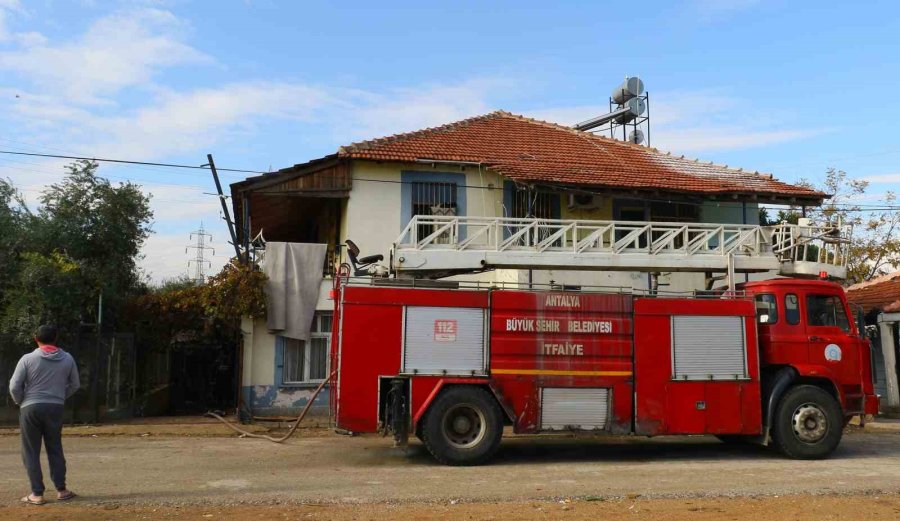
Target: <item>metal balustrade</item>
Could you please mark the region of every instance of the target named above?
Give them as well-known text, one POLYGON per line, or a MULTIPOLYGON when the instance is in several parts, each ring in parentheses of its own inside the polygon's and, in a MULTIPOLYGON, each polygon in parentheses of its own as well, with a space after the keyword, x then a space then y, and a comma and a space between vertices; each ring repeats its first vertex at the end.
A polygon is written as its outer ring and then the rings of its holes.
POLYGON ((802 275, 816 275, 825 270, 830 276, 842 278, 846 271, 849 231, 843 227, 819 227, 782 224, 774 227, 735 224, 536 219, 416 215, 393 244, 392 268, 398 273, 437 275, 476 271, 489 268, 666 271, 724 271, 729 269, 729 256, 736 272, 776 271, 802 275))
POLYGON ((769 227, 773 253, 782 261, 782 274, 814 276, 823 273, 836 278, 845 278, 847 265, 849 260, 850 240, 852 233, 852 226, 839 224, 835 226, 792 225, 787 223, 769 227))

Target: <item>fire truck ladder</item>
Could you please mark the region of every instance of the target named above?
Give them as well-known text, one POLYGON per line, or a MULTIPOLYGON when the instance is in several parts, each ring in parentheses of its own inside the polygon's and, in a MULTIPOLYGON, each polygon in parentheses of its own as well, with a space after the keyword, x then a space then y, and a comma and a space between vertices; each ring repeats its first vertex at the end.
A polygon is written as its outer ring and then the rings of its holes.
POLYGON ((774 271, 789 276, 827 276, 845 279, 850 232, 850 226, 822 226, 782 224, 770 227, 751 225, 704 223, 685 223, 438 216, 415 215, 392 246, 391 269, 400 277, 433 278, 492 269, 545 269, 662 272, 721 272, 733 281, 733 273, 774 271))

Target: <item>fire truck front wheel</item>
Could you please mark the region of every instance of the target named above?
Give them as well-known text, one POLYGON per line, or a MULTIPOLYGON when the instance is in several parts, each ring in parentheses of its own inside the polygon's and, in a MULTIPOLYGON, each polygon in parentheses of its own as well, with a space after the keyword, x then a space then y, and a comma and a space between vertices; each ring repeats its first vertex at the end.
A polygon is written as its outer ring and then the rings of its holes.
POLYGON ((501 410, 492 395, 483 388, 470 386, 459 386, 446 389, 435 399, 422 420, 422 441, 434 458, 440 462, 449 465, 476 465, 486 461, 497 451, 501 439, 503 426, 501 410))
POLYGON ((829 392, 812 385, 798 385, 788 390, 778 404, 775 415, 772 436, 775 448, 787 456, 796 459, 821 459, 830 455, 837 447, 842 437, 843 429, 843 415, 840 404, 829 392))

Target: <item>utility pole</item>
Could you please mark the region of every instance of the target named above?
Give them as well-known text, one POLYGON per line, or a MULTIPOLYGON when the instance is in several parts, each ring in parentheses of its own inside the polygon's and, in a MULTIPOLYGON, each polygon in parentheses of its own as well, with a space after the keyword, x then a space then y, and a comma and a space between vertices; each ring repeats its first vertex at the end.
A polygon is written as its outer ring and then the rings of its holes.
POLYGON ((213 256, 216 253, 213 247, 209 246, 207 242, 211 242, 212 236, 206 232, 201 221, 200 229, 190 234, 190 240, 195 241, 193 244, 187 246, 185 250, 186 254, 190 250, 194 250, 194 258, 188 261, 188 270, 193 265, 194 270, 193 279, 197 284, 202 284, 205 280, 205 271, 207 267, 211 267, 211 262, 205 259, 206 251, 212 251, 213 256))
MULTIPOLYGON (((234 226, 226 201, 226 197, 223 192, 222 188, 215 165, 212 154, 207 154, 208 162, 205 166, 209 166, 214 180, 224 216, 231 238, 231 242, 234 246, 236 258, 241 262, 245 262, 241 252, 234 226)), ((249 252, 247 252, 247 259, 249 259, 249 252)), ((244 238, 249 242, 249 238, 244 238)))

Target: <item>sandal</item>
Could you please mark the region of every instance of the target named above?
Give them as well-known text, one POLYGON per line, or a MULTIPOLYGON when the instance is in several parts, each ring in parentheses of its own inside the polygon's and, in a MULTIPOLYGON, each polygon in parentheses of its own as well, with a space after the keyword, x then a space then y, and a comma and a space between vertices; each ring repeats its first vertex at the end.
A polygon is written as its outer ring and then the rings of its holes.
POLYGON ((58 496, 57 501, 65 501, 70 500, 78 496, 73 491, 68 491, 68 493, 64 495, 60 496, 58 496))
POLYGON ((32 494, 30 494, 26 496, 21 498, 21 502, 28 504, 35 505, 39 505, 37 506, 43 505, 47 502, 43 499, 37 500, 32 499, 32 494))

